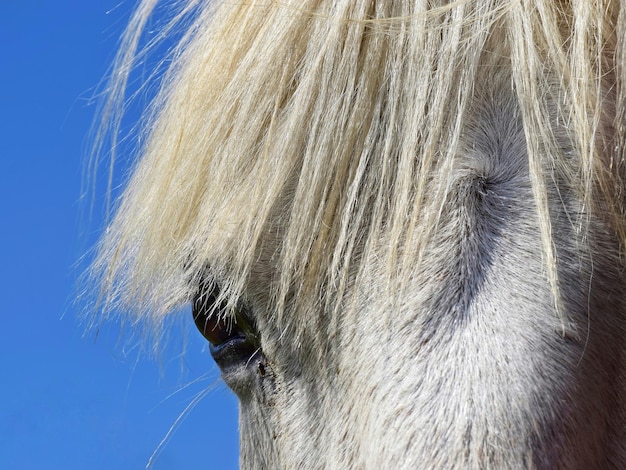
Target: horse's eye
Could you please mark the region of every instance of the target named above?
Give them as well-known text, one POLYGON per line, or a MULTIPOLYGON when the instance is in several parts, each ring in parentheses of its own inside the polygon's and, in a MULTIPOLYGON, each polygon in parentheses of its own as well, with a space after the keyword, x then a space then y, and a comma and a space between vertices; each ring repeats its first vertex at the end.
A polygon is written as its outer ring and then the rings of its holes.
POLYGON ((239 331, 238 325, 236 319, 226 318, 226 306, 222 303, 218 303, 216 290, 206 292, 200 292, 194 299, 192 310, 195 323, 198 329, 202 334, 212 345, 217 347, 225 343, 234 337, 243 336, 243 332, 239 331))
POLYGON ((195 323, 200 332, 210 342, 210 350, 213 357, 223 371, 240 362, 248 361, 259 349, 259 339, 253 324, 240 308, 235 308, 234 312, 227 312, 227 303, 219 299, 219 292, 216 286, 211 289, 200 289, 193 301, 192 311, 195 323))

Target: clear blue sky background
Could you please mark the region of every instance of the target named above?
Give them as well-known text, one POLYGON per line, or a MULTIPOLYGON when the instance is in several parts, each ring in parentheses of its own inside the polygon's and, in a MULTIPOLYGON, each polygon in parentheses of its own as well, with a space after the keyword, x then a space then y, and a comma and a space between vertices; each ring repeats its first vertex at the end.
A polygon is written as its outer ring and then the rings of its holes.
POLYGON ((86 334, 78 318, 79 306, 74 305, 76 279, 81 272, 74 266, 95 239, 101 227, 97 216, 88 227, 79 223, 82 166, 89 149, 88 133, 96 107, 88 103, 113 57, 117 42, 134 2, 115 0, 4 0, 0 9, 0 215, 0 287, 2 291, 0 338, 0 469, 142 469, 176 420, 196 395, 208 388, 212 389, 178 426, 151 468, 162 469, 236 468, 238 459, 236 400, 223 384, 202 339, 193 329, 189 316, 182 332, 177 332, 159 361, 138 354, 134 343, 121 333, 119 324, 107 324, 98 335, 86 334))

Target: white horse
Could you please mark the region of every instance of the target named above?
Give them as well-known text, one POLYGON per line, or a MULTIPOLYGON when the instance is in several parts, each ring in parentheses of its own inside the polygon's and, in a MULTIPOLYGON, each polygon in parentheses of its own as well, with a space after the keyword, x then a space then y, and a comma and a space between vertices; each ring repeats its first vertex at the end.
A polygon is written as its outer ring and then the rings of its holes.
MULTIPOLYGON (((161 90, 146 118, 138 163, 104 236, 93 269, 104 313, 124 309, 160 328, 162 319, 177 306, 192 301, 196 324, 209 341, 224 380, 240 398, 241 466, 245 468, 320 468, 625 469, 626 457, 626 7, 622 0, 297 0, 197 1, 184 2, 160 39, 177 24, 186 28, 171 55, 161 90)), ((105 117, 115 130, 122 91, 133 65, 142 59, 136 45, 156 0, 144 0, 131 22, 113 77, 105 117)))

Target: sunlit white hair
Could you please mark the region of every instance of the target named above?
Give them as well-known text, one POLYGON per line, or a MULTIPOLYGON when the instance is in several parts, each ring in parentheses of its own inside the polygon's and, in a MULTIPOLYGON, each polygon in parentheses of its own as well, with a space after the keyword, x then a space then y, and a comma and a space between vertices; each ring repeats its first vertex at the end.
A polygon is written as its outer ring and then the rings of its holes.
MULTIPOLYGON (((359 260, 378 257, 392 296, 402 296, 400 285, 414 273, 438 224, 456 173, 459 144, 473 97, 486 86, 479 81, 482 66, 506 55, 525 135, 534 203, 539 219, 545 265, 557 305, 560 295, 547 182, 557 178, 580 193, 585 215, 570 220, 583 236, 592 215, 604 219, 624 242, 626 230, 624 187, 626 131, 626 10, 620 1, 484 0, 435 1, 305 0, 226 2, 178 2, 178 12, 162 36, 179 21, 193 19, 174 52, 161 89, 143 124, 144 142, 139 150, 137 164, 101 242, 91 273, 100 290, 100 307, 105 311, 120 309, 159 321, 174 307, 189 301, 203 275, 228 281, 221 287, 232 300, 242 295, 258 256, 271 261, 269 307, 279 322, 287 310, 301 312, 303 326, 317 308, 336 309, 352 284, 359 284, 359 260), (565 153, 556 134, 567 133, 574 147, 565 153)), ((145 0, 139 6, 126 33, 111 80, 104 118, 115 134, 129 73, 143 57, 136 47, 157 1, 145 0)))

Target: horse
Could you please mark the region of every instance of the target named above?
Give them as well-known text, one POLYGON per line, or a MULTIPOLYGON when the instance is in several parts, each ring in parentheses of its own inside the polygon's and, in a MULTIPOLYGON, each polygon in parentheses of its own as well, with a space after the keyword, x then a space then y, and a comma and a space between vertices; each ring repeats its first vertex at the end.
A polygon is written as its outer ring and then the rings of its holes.
MULTIPOLYGON (((135 164, 99 244, 90 272, 101 316, 123 311, 158 334, 177 307, 191 304, 195 323, 210 344, 210 351, 240 403, 240 462, 241 468, 626 469, 626 8, 620 0, 297 0, 200 1, 177 2, 168 22, 149 32, 155 43, 176 31, 177 42, 163 60, 160 87, 143 118, 135 164)), ((103 115, 109 129, 118 130, 130 71, 146 57, 140 44, 157 0, 142 0, 129 25, 113 71, 103 115)))

